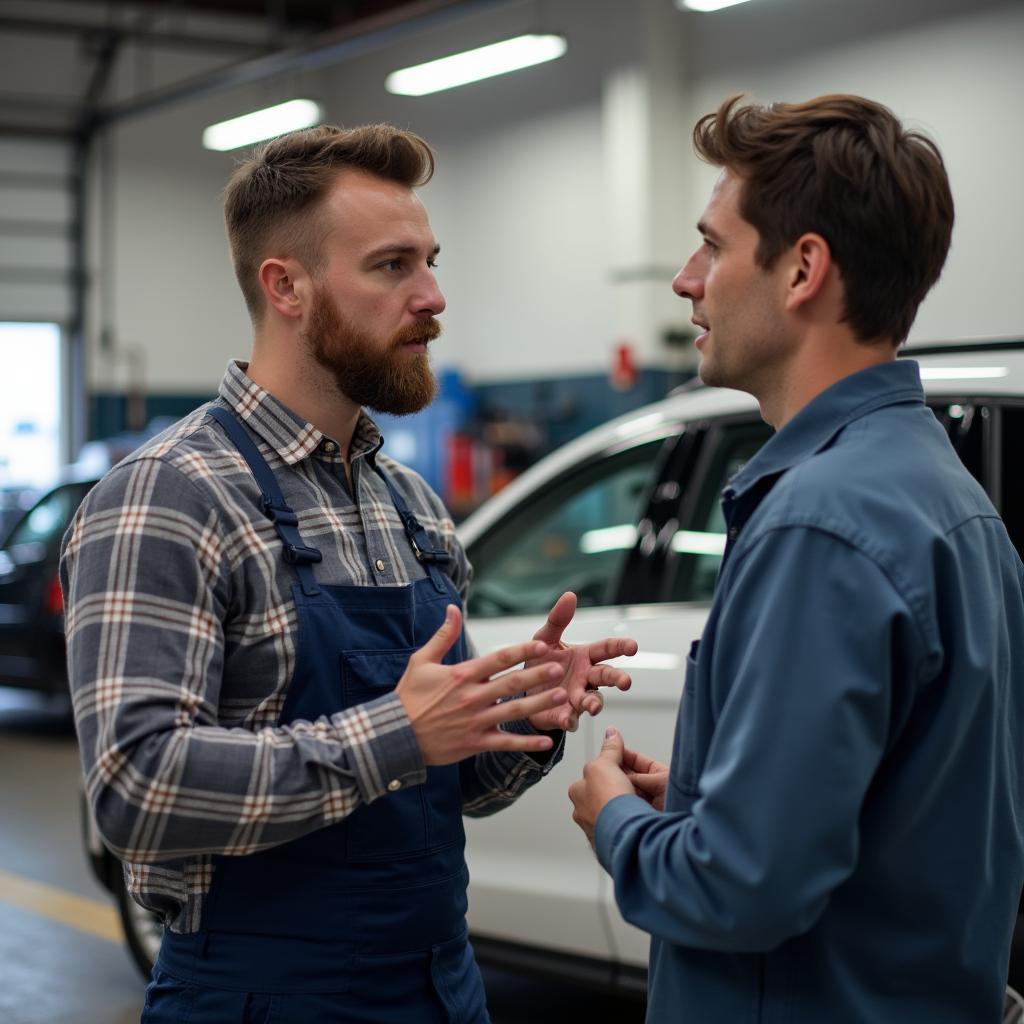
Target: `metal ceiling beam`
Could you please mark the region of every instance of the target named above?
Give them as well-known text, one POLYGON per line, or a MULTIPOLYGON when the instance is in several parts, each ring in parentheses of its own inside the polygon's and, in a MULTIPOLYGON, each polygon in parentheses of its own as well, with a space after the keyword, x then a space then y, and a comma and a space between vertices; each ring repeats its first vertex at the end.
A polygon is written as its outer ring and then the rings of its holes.
POLYGON ((0 119, 0 137, 26 137, 56 139, 66 140, 73 137, 76 133, 74 126, 70 124, 66 126, 41 126, 37 124, 22 124, 15 122, 6 122, 0 119))
POLYGON ((87 141, 95 126, 99 104, 111 76, 116 56, 125 38, 119 30, 113 28, 99 36, 95 51, 95 63, 84 93, 80 112, 78 129, 81 136, 87 141))
POLYGON ((31 94, 0 91, 0 108, 15 108, 20 111, 35 111, 43 113, 66 114, 71 114, 79 109, 81 102, 79 97, 40 96, 31 94))
POLYGON ((90 36, 103 34, 112 30, 134 42, 185 48, 235 52, 249 55, 266 52, 266 45, 255 41, 247 42, 231 37, 191 34, 136 27, 128 25, 112 25, 86 20, 79 21, 21 17, 0 15, 0 33, 19 32, 29 34, 90 36))
POLYGON ((305 43, 191 78, 162 89, 152 91, 125 102, 104 106, 99 110, 97 124, 101 126, 128 118, 153 112, 186 100, 194 99, 289 72, 314 70, 342 62, 392 43, 415 31, 434 26, 475 11, 508 2, 508 0, 421 0, 374 17, 363 19, 341 28, 317 35, 305 43))

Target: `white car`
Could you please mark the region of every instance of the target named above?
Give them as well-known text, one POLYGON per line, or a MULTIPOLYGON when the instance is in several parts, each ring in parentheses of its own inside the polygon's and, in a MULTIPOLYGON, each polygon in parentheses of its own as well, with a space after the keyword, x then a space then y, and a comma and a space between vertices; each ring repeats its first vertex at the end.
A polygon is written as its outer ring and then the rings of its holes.
MULTIPOLYGON (((567 638, 588 639, 620 634, 638 639, 640 654, 627 660, 634 684, 627 694, 608 689, 604 713, 597 719, 584 718, 576 735, 569 737, 562 765, 514 806, 490 818, 467 821, 471 928, 479 958, 608 985, 640 989, 645 985, 648 937, 625 922, 617 911, 610 881, 571 820, 566 788, 599 749, 605 726, 615 724, 631 747, 668 762, 689 644, 702 633, 725 540, 719 498, 726 482, 770 435, 752 399, 740 392, 696 386, 599 427, 545 458, 467 519, 459 530, 476 572, 468 604, 468 628, 480 653, 529 637, 560 593, 574 590, 580 606, 567 638)), ((919 359, 928 401, 969 469, 993 498, 1019 551, 1024 549, 1024 481, 1018 456, 1024 449, 1024 341, 910 350, 905 355, 919 359)), ((1024 989, 1024 950, 1016 951, 1010 974, 1017 989, 1024 989)))

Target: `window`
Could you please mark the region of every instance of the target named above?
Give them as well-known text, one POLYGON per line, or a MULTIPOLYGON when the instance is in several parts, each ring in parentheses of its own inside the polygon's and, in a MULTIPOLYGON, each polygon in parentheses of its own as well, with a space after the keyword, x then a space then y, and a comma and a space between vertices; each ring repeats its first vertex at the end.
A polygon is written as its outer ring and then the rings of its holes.
POLYGON ((517 614, 544 614, 565 590, 575 591, 580 608, 608 603, 625 558, 636 542, 636 525, 645 501, 651 473, 662 443, 659 439, 594 462, 565 480, 557 481, 527 500, 475 544, 468 554, 476 570, 467 606, 471 616, 478 618, 517 614))
POLYGON ((726 528, 720 502, 720 496, 728 482, 771 436, 771 429, 761 422, 728 425, 721 428, 709 439, 706 465, 707 469, 691 522, 676 532, 671 542, 674 566, 674 576, 670 600, 688 602, 706 602, 711 600, 725 546, 726 528))
POLYGON ((1000 449, 1001 477, 1001 492, 1000 511, 1011 539, 1024 558, 1024 475, 1021 471, 1020 452, 1024 450, 1024 407, 1008 405, 1001 409, 1002 432, 1000 449))
POLYGON ((25 485, 42 487, 52 485, 60 463, 60 351, 61 335, 56 324, 2 322, 0 326, 0 356, 6 371, 0 377, 0 486, 25 485))
POLYGON ((966 402, 947 402, 931 405, 932 410, 946 431, 951 443, 964 465, 982 486, 988 486, 984 464, 985 442, 984 434, 987 422, 990 416, 990 409, 986 406, 973 404, 966 402))
POLYGON ((74 484, 60 487, 44 497, 16 524, 9 537, 6 546, 13 556, 17 553, 16 561, 23 563, 42 560, 52 546, 58 543, 89 488, 87 484, 74 484))

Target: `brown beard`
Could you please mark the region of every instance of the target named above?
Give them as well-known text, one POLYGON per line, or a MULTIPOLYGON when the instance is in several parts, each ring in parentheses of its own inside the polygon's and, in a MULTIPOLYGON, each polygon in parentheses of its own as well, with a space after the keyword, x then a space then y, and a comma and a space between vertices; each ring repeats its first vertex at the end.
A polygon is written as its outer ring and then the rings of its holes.
POLYGON ((384 413, 401 416, 418 412, 431 403, 437 393, 437 384, 426 353, 413 355, 403 350, 404 345, 416 341, 425 342, 435 340, 441 333, 441 323, 432 317, 399 330, 383 346, 343 317, 326 288, 317 288, 308 325, 303 337, 314 360, 331 374, 339 391, 356 404, 384 413))

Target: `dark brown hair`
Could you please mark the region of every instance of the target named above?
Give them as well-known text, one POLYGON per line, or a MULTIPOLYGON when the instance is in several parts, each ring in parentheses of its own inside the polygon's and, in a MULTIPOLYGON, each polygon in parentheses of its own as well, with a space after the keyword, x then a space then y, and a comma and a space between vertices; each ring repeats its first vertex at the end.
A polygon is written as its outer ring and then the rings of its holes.
POLYGON ((888 107, 854 95, 827 95, 798 104, 738 105, 743 96, 736 95, 697 122, 693 135, 696 152, 711 164, 725 168, 743 180, 739 212, 760 234, 756 260, 765 269, 806 231, 819 234, 827 241, 844 283, 844 316, 859 341, 887 338, 897 345, 906 338, 920 303, 938 278, 948 252, 954 217, 953 201, 943 161, 935 144, 921 133, 905 130, 888 107))
POLYGON ((225 220, 234 269, 253 323, 259 323, 265 306, 258 278, 259 265, 270 255, 295 256, 311 274, 322 268, 322 231, 317 231, 316 208, 343 169, 357 169, 411 188, 427 183, 435 171, 432 148, 420 137, 385 123, 347 129, 325 125, 285 134, 259 147, 233 174, 224 193, 225 220))

